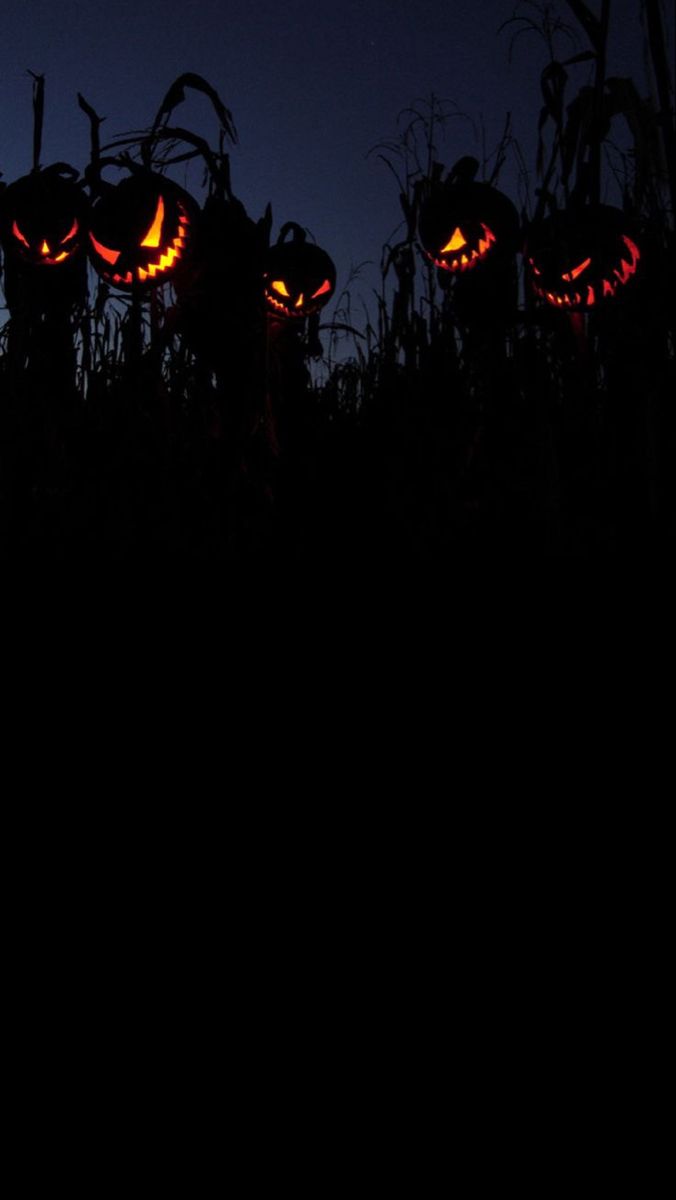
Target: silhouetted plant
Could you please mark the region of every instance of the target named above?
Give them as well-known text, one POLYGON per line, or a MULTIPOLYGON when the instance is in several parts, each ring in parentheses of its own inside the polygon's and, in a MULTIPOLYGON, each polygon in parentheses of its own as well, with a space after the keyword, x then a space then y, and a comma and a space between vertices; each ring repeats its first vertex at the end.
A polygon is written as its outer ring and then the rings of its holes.
POLYGON ((254 221, 234 194, 226 148, 236 137, 232 116, 211 85, 186 73, 171 85, 149 127, 100 146, 101 117, 80 97, 92 131, 86 189, 75 169, 38 163, 45 92, 36 79, 33 171, 1 195, 5 291, 12 315, 0 335, 0 452, 9 550, 137 555, 154 551, 213 557, 232 565, 255 559, 296 562, 335 554, 367 564, 383 556, 452 564, 461 556, 612 553, 646 545, 672 549, 676 519, 673 406, 675 330, 672 137, 669 84, 656 5, 643 4, 658 83, 659 115, 631 81, 610 76, 605 59, 610 8, 604 1, 598 18, 581 2, 566 5, 567 21, 551 6, 523 5, 508 30, 537 34, 545 48, 535 192, 519 196, 519 214, 497 187, 508 156, 516 158, 524 190, 529 178, 507 118, 498 146, 480 162, 465 153, 447 168, 440 162, 440 135, 461 112, 449 104, 416 101, 401 117, 396 138, 375 151, 396 180, 403 220, 384 245, 375 313, 359 313, 352 277, 337 297, 334 263, 290 221, 271 247, 272 211, 254 221), (173 121, 187 88, 208 100, 218 125, 215 144, 173 121), (516 286, 521 227, 525 232, 526 287, 516 286), (87 274, 82 246, 87 243, 102 275, 87 274), (200 171, 200 202, 193 198, 187 172, 200 171), (124 179, 115 186, 102 178, 116 167, 124 179), (591 48, 574 44, 578 28, 591 48))

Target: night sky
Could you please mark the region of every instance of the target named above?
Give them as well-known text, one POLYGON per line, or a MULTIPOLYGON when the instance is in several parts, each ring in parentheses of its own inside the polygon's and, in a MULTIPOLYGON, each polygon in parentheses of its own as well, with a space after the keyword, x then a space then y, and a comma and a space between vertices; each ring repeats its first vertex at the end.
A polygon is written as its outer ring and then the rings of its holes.
MULTIPOLYGON (((89 158, 89 127, 75 100, 78 90, 105 120, 101 140, 149 125, 172 79, 188 70, 205 76, 232 111, 240 139, 231 156, 233 189, 256 219, 272 201, 275 238, 281 223, 295 219, 336 259, 341 290, 353 265, 378 257, 401 218, 395 181, 369 150, 396 134, 397 114, 416 98, 434 94, 455 103, 471 120, 453 119, 442 158, 449 165, 462 154, 482 155, 481 122, 488 152, 495 148, 509 110, 529 168, 534 167, 540 72, 546 61, 545 46, 532 33, 519 39, 509 64, 509 33, 497 34, 498 27, 516 11, 527 13, 530 6, 509 0, 302 0, 184 0, 115 0, 3 0, 0 36, 0 170, 6 184, 30 169, 32 138, 32 71, 47 76, 42 164, 63 159, 82 169, 89 158)), ((608 73, 631 75, 646 94, 639 0, 614 0, 608 73)), ((215 141, 216 121, 205 97, 189 96, 173 119, 215 141)), ((510 158, 500 183, 516 198, 516 158, 510 158)), ((354 294, 368 296, 376 271, 366 271, 354 294)), ((572 90, 587 80, 589 66, 573 68, 572 90)), ((576 25, 577 45, 570 43, 568 55, 589 47, 576 25)), ((575 25, 563 1, 557 9, 575 25)), ((198 172, 186 180, 195 192, 198 172)))

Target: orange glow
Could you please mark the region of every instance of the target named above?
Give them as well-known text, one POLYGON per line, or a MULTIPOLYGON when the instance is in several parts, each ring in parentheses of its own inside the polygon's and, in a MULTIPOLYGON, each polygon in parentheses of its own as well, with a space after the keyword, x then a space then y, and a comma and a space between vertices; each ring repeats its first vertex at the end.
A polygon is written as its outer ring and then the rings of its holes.
POLYGON ((279 280, 271 282, 271 287, 279 294, 283 296, 288 298, 290 294, 284 282, 279 280))
MULTIPOLYGON (((179 205, 179 227, 176 235, 165 251, 161 252, 156 261, 147 263, 145 267, 138 265, 124 273, 116 272, 110 275, 101 269, 101 274, 113 284, 125 287, 132 286, 135 279, 142 283, 155 278, 171 268, 176 261, 180 260, 185 250, 190 222, 185 209, 179 205)), ((90 232, 92 244, 97 253, 106 261, 114 265, 124 252, 110 249, 97 241, 90 232)), ((164 211, 163 204, 159 203, 153 227, 159 222, 160 227, 164 211)))
POLYGON ((443 254, 459 250, 467 244, 465 239, 459 227, 455 229, 455 230, 449 242, 441 249, 440 253, 443 254))
POLYGON ((315 293, 313 293, 311 298, 314 299, 324 294, 325 294, 331 290, 331 283, 327 278, 318 289, 315 293))
MULTIPOLYGON (((477 248, 452 259, 433 258, 436 266, 452 272, 465 271, 472 268, 476 262, 483 258, 490 248, 497 240, 493 232, 482 221, 481 226, 484 236, 479 238, 477 248)), ((451 240, 439 254, 444 254, 455 245, 458 249, 467 244, 457 228, 451 240), (456 235, 463 239, 459 244, 456 239, 456 235)))
MULTIPOLYGON (((52 257, 52 251, 47 241, 44 238, 39 247, 39 253, 43 259, 48 259, 53 263, 59 263, 68 257, 68 252, 61 253, 52 257)), ((16 221, 14 221, 12 227, 12 234, 19 240, 29 249, 31 249, 30 244, 20 229, 16 221)), ((77 232, 79 227, 77 220, 74 220, 72 225, 67 235, 60 241, 61 246, 73 238, 77 232)))
POLYGON ((163 272, 170 268, 176 260, 180 258, 185 245, 185 230, 183 226, 189 223, 187 218, 179 217, 179 230, 170 247, 162 254, 157 262, 148 264, 147 270, 139 266, 137 270, 138 280, 145 281, 149 276, 152 280, 159 272, 163 272))
POLYGON ((121 251, 110 249, 105 246, 96 240, 92 233, 90 231, 89 236, 93 246, 97 254, 106 261, 112 264, 116 263, 120 256, 121 251))
POLYGON ((490 229, 486 225, 482 223, 482 228, 484 232, 484 239, 480 239, 478 245, 479 254, 482 255, 486 253, 492 244, 496 242, 496 237, 490 229))
POLYGON ((12 227, 12 232, 15 237, 23 243, 26 247, 30 248, 30 245, 28 241, 20 230, 16 221, 14 221, 12 227))
POLYGON ((153 222, 145 237, 139 244, 144 247, 155 248, 159 248, 164 217, 164 203, 163 198, 161 195, 158 200, 158 204, 153 222))
POLYGON ((167 270, 180 255, 183 240, 179 237, 174 240, 174 244, 162 255, 157 263, 150 263, 146 271, 140 267, 138 269, 138 275, 139 279, 144 280, 149 276, 153 279, 158 272, 167 270))
POLYGON ((291 315, 289 310, 285 304, 277 300, 271 293, 266 293, 266 298, 269 304, 275 309, 287 315, 291 315))
POLYGON ((591 263, 591 257, 589 257, 569 272, 562 275, 562 279, 568 282, 571 282, 577 278, 591 263))
POLYGON ((304 297, 302 293, 301 293, 298 298, 295 304, 296 309, 297 308, 302 308, 304 303, 304 297))
MULTIPOLYGON (((601 279, 598 284, 588 284, 585 296, 578 292, 569 295, 565 293, 559 294, 545 291, 536 284, 533 285, 536 295, 547 300, 553 306, 575 308, 582 305, 588 308, 595 307, 603 298, 616 296, 620 288, 626 284, 636 273, 641 256, 638 246, 627 235, 622 235, 621 239, 629 254, 629 258, 620 258, 619 267, 613 268, 610 277, 601 279)), ((562 279, 570 282, 582 274, 593 263, 590 257, 580 263, 567 274, 562 275, 562 279)), ((528 261, 534 273, 538 273, 533 260, 528 261)))

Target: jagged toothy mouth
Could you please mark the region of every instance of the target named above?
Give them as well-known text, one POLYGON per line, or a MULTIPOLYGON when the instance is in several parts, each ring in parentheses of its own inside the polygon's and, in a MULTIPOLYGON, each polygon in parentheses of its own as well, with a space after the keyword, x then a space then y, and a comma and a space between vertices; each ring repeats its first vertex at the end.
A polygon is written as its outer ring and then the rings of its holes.
MULTIPOLYGON (((123 274, 105 272, 105 276, 112 284, 132 285, 135 279, 139 282, 145 282, 149 279, 155 279, 157 275, 165 273, 173 264, 181 259, 184 253, 187 241, 187 228, 190 223, 187 211, 179 201, 179 227, 176 235, 167 249, 155 262, 149 263, 145 268, 138 266, 134 272, 128 271, 123 274)), ((90 234, 94 247, 98 251, 98 245, 90 234)))
POLYGON ((63 251, 54 256, 48 255, 34 256, 29 260, 36 265, 55 265, 60 263, 71 257, 74 252, 73 249, 67 252, 63 251))
POLYGON ((431 256, 436 266, 451 272, 461 272, 469 270, 485 257, 491 247, 497 240, 494 234, 486 224, 482 223, 483 237, 479 239, 477 248, 468 253, 457 254, 453 257, 439 257, 431 256))
POLYGON ((266 290, 265 294, 267 302, 277 311, 288 317, 303 317, 310 314, 315 310, 315 306, 290 307, 279 301, 276 297, 266 290))
POLYGON ((18 250, 24 260, 36 266, 58 265, 70 257, 79 249, 80 243, 76 240, 79 230, 79 222, 75 217, 68 232, 63 236, 52 239, 48 242, 44 236, 31 243, 20 228, 16 219, 12 222, 12 231, 15 241, 14 245, 18 250))
POLYGON ((613 269, 614 280, 603 278, 597 286, 586 284, 586 290, 577 291, 573 294, 556 292, 542 287, 533 279, 533 289, 536 295, 554 307, 573 309, 593 307, 599 300, 609 296, 613 296, 635 275, 641 255, 638 247, 627 235, 622 235, 622 240, 629 251, 630 259, 620 258, 620 267, 613 269))

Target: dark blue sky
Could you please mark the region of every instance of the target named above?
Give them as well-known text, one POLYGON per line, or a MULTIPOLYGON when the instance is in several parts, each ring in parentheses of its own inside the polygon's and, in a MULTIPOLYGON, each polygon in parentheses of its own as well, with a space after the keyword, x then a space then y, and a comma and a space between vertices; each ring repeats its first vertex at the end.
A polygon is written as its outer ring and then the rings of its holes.
MULTIPOLYGON (((42 163, 65 159, 82 168, 88 157, 89 126, 75 103, 77 90, 106 118, 102 138, 149 124, 171 80, 186 70, 202 74, 212 83, 234 115, 240 141, 231 154, 233 188, 255 218, 271 200, 276 230, 288 219, 304 224, 337 261, 340 286, 346 282, 351 264, 379 258, 382 245, 400 219, 396 185, 385 168, 366 154, 373 145, 395 135, 397 114, 415 98, 433 93, 455 102, 479 128, 483 117, 487 149, 494 149, 508 110, 530 167, 534 166, 535 129, 540 102, 539 74, 546 60, 545 47, 532 34, 521 38, 509 63, 509 34, 497 35, 498 26, 516 11, 528 12, 530 7, 512 0, 290 0, 115 0, 3 0, 0 47, 0 169, 7 184, 30 168, 32 129, 31 83, 27 70, 46 74, 46 105, 42 163)), ((632 75, 645 93, 639 0, 613 0, 610 72, 632 75)), ((481 147, 468 120, 452 121, 444 161, 472 152, 481 158, 481 147)), ((174 118, 211 138, 217 130, 206 100, 191 97, 174 118)), ((516 179, 513 162, 505 173, 503 186, 516 179)), ((374 277, 366 272, 363 290, 367 293, 374 277)), ((556 8, 570 20, 564 0, 556 8)), ((578 49, 588 48, 580 31, 578 49)), ((586 79, 582 66, 577 83, 586 79)))

